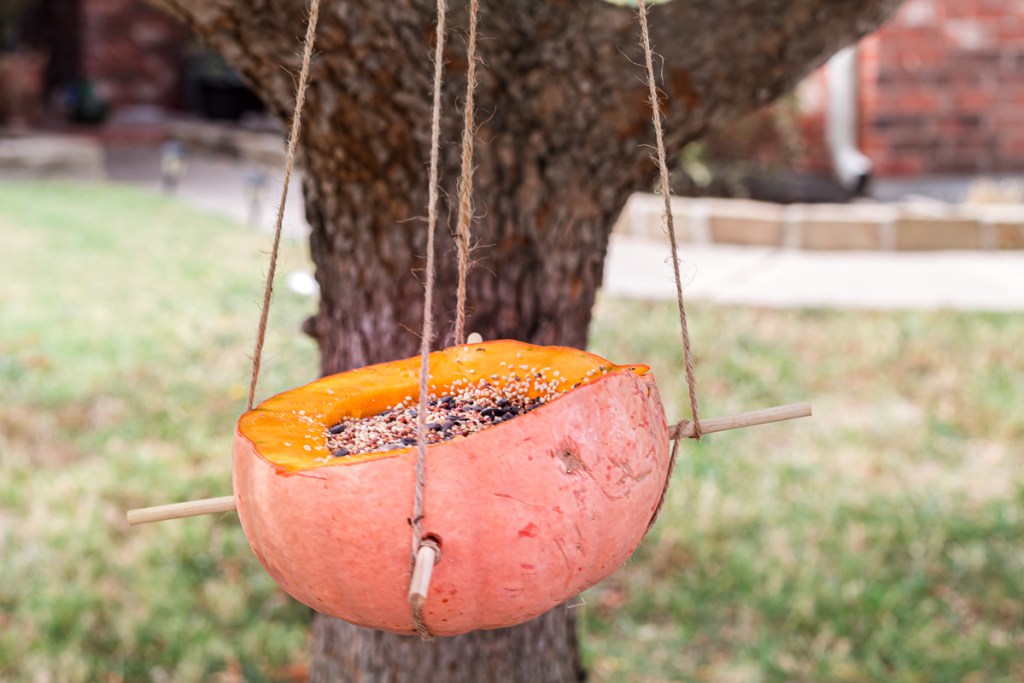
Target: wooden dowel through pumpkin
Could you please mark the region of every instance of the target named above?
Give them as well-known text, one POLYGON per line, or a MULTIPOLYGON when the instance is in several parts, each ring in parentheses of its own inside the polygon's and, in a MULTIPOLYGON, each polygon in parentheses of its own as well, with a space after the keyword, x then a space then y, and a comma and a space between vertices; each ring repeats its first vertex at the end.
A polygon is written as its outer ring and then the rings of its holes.
POLYGON ((129 525, 135 525, 208 514, 227 512, 235 510, 235 501, 234 496, 226 496, 182 502, 130 510, 127 513, 127 520, 129 525))
POLYGON ((419 609, 425 602, 428 594, 434 566, 440 555, 439 547, 436 542, 428 539, 422 543, 417 550, 414 567, 409 589, 408 600, 413 607, 419 609))
MULTIPOLYGON (((209 514, 228 512, 236 509, 233 495, 222 497, 196 500, 131 510, 127 512, 128 524, 134 525, 209 514)), ((701 420, 702 432, 705 434, 812 416, 812 408, 809 402, 773 407, 728 416, 701 420)), ((694 438, 693 424, 686 419, 670 427, 670 437, 674 439, 678 436, 694 438)), ((416 565, 426 572, 425 582, 428 588, 433 562, 425 563, 419 561, 419 554, 423 553, 426 547, 431 552, 437 552, 436 548, 431 551, 426 543, 420 547, 416 565)), ((411 586, 410 593, 410 601, 415 597, 411 586)), ((416 593, 425 599, 426 592, 416 593)))
MULTIPOLYGON (((702 434, 705 434, 812 416, 812 408, 809 402, 778 406, 717 418, 701 419, 702 434)), ((681 437, 688 438, 695 438, 693 423, 688 420, 683 420, 670 428, 670 437, 673 439, 681 437)))

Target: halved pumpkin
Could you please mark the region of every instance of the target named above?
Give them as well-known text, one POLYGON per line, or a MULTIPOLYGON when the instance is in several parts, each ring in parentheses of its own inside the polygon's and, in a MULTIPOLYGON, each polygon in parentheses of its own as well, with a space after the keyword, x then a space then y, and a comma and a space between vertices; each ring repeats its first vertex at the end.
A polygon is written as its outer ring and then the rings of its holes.
MULTIPOLYGON (((453 347, 430 355, 430 382, 439 396, 457 379, 485 379, 497 384, 513 369, 542 371, 564 379, 568 392, 526 414, 466 437, 428 446, 423 531, 439 540, 442 550, 422 615, 434 635, 453 635, 473 630, 506 627, 531 619, 600 581, 626 560, 640 542, 657 507, 669 471, 668 426, 655 382, 646 365, 616 366, 595 355, 566 347, 539 347, 507 340, 453 347)), ((331 459, 325 443, 326 429, 344 417, 369 417, 417 393, 420 358, 414 357, 330 376, 271 398, 240 417, 233 447, 234 494, 241 523, 256 557, 287 593, 318 611, 362 626, 410 634, 415 632, 407 595, 410 576, 411 529, 416 447, 331 459)))

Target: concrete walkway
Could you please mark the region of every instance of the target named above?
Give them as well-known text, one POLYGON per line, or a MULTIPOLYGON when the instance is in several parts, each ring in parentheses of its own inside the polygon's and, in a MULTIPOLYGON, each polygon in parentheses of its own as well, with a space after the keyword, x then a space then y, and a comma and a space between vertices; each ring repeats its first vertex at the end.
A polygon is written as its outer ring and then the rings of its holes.
MULTIPOLYGON (((186 169, 173 195, 197 209, 222 215, 260 230, 271 232, 275 222, 283 175, 282 169, 267 167, 257 163, 215 156, 195 155, 188 158, 186 169), (256 178, 262 181, 258 190, 253 189, 256 178)), ((159 150, 149 148, 127 148, 108 151, 107 162, 107 177, 112 181, 138 185, 156 192, 161 191, 159 150)), ((304 210, 300 176, 296 174, 292 176, 283 224, 283 235, 303 240, 308 233, 304 210)))
MULTIPOLYGON (((938 309, 1008 311, 1024 311, 1024 251, 869 252, 865 251, 822 252, 779 249, 683 244, 682 251, 684 294, 691 298, 725 304, 773 307, 829 307, 875 309, 938 309)), ((606 265, 605 292, 621 296, 655 299, 674 299, 675 293, 668 245, 649 239, 613 236, 606 265)))
MULTIPOLYGON (((690 298, 724 304, 775 307, 831 307, 877 309, 926 309, 945 308, 965 310, 1024 311, 1024 251, 975 251, 891 252, 857 251, 828 252, 756 247, 682 244, 686 293, 690 298)), ((605 291, 615 295, 648 299, 670 299, 675 296, 667 244, 649 238, 614 235, 611 242, 605 273, 605 291)), ((215 212, 243 222, 249 221, 252 195, 245 178, 256 167, 242 162, 195 156, 177 191, 178 198, 200 209, 215 212)), ((108 171, 110 179, 158 189, 159 161, 151 152, 110 157, 108 171)), ((273 170, 262 193, 254 227, 270 231, 280 186, 280 171, 273 170)), ((309 229, 303 218, 300 184, 293 179, 285 220, 286 235, 302 239, 309 229)))

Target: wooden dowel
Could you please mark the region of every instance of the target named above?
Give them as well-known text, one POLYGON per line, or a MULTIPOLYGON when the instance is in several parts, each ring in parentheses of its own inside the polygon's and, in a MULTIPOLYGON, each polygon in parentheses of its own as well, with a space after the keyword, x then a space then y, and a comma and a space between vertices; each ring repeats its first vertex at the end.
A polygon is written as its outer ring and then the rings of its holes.
MULTIPOLYGON (((194 516, 232 511, 236 508, 233 496, 217 497, 131 510, 127 514, 128 524, 134 525, 194 516)), ((810 402, 779 406, 723 417, 701 420, 703 434, 705 434, 811 416, 812 411, 810 402)), ((670 435, 673 439, 679 436, 686 438, 694 438, 693 424, 688 420, 684 420, 670 427, 670 435)), ((417 567, 424 566, 426 586, 429 586, 430 574, 432 563, 421 563, 417 558, 417 567)), ((417 553, 423 553, 425 547, 429 551, 429 542, 424 542, 417 553)), ((410 601, 415 596, 410 587, 410 601)), ((423 600, 427 593, 422 592, 423 600)), ((437 552, 436 545, 432 552, 437 552)))
POLYGON ((233 511, 235 507, 234 496, 228 496, 196 500, 131 510, 127 511, 127 520, 129 525, 135 525, 200 515, 211 514, 233 511))
MULTIPOLYGON (((802 403, 779 406, 742 413, 729 416, 701 420, 702 433, 705 434, 793 419, 812 416, 811 404, 807 402, 802 403)), ((670 437, 674 439, 679 437, 690 438, 695 438, 693 423, 688 420, 683 420, 670 428, 670 437)))
POLYGON ((408 600, 413 607, 418 609, 425 603, 429 590, 434 565, 439 558, 440 552, 438 545, 433 540, 427 540, 421 543, 416 553, 416 557, 409 589, 408 600))

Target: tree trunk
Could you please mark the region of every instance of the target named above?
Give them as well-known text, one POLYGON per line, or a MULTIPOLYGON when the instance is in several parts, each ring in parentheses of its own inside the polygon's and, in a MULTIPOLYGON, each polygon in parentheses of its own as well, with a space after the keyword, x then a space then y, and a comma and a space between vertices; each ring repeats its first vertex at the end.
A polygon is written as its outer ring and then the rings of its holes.
MULTIPOLYGON (((631 191, 649 186, 654 172, 648 151, 652 138, 632 10, 595 0, 521 0, 482 4, 478 104, 482 123, 477 133, 475 265, 470 277, 467 328, 486 337, 583 346, 613 219, 631 191)), ((305 328, 319 340, 324 374, 416 353, 421 322, 424 224, 414 218, 425 214, 430 111, 431 47, 435 17, 433 0, 324 0, 300 149, 312 252, 322 296, 318 313, 305 328)), ((835 50, 874 27, 898 5, 898 0, 685 0, 652 9, 652 39, 663 60, 667 144, 672 155, 710 125, 770 101, 835 50)), ((523 626, 428 642, 361 629, 318 615, 314 623, 312 680, 366 682, 573 681, 581 679, 572 611, 562 606, 523 626)), ((304 19, 296 0, 153 0, 184 19, 232 62, 283 121, 291 116, 294 82, 281 63, 293 68, 304 19)), ((455 3, 449 18, 454 30, 446 52, 442 166, 445 192, 455 198, 460 117, 457 107, 465 89, 464 3, 455 3)), ((451 242, 439 235, 437 327, 446 333, 454 308, 455 270, 451 242)))
POLYGON ((574 612, 563 605, 524 625, 513 628, 479 632, 423 643, 416 638, 363 629, 320 615, 314 616, 311 683, 331 683, 339 681, 433 681, 451 683, 491 681, 498 683, 513 682, 581 681, 586 677, 578 659, 574 612))

